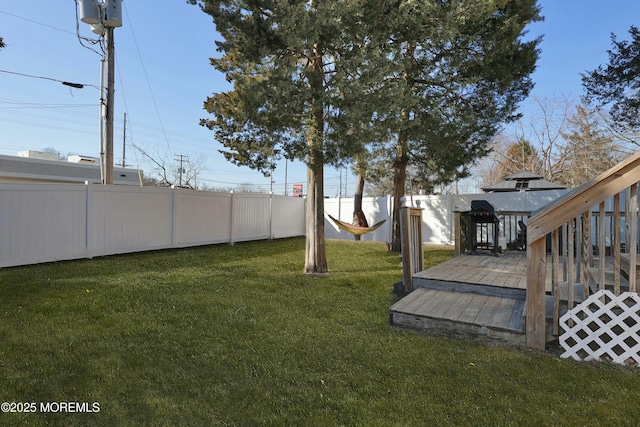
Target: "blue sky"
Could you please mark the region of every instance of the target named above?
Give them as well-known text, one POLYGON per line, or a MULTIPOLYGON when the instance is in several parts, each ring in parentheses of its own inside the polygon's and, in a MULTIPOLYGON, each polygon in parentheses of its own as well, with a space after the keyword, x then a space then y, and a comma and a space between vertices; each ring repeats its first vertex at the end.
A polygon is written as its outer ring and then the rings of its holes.
MULTIPOLYGON (((207 116, 202 104, 208 94, 229 88, 223 77, 210 66, 208 58, 216 55, 214 42, 217 36, 210 17, 182 0, 169 0, 150 2, 123 0, 123 26, 115 29, 116 58, 115 160, 122 162, 123 118, 127 114, 126 163, 134 167, 151 169, 151 162, 140 150, 169 167, 177 155, 186 155, 191 160, 205 162, 200 181, 211 187, 230 187, 249 182, 269 190, 269 180, 259 173, 230 164, 218 152, 220 145, 214 141, 212 132, 199 126, 199 119, 207 116)), ((53 147, 63 154, 75 153, 94 156, 99 154, 98 123, 99 90, 91 85, 81 89, 72 89, 54 81, 0 72, 0 154, 16 155, 19 150, 53 147)), ((559 94, 579 96, 583 93, 579 74, 606 63, 612 31, 621 39, 627 39, 630 24, 640 25, 640 3, 636 0, 541 0, 545 21, 530 26, 530 36, 544 35, 541 58, 533 78, 536 83, 532 96, 544 97, 559 94)), ((0 52, 0 70, 98 86, 100 79, 100 56, 79 43, 76 33, 75 0, 3 0, 0 4, 0 33, 7 47, 0 52)), ((305 165, 296 162, 288 166, 287 186, 290 195, 293 183, 306 183, 305 165)), ((326 172, 325 193, 332 197, 338 194, 339 172, 329 167, 326 172)), ((273 189, 277 193, 284 193, 285 167, 282 163, 275 172, 273 189)), ((88 38, 96 38, 87 25, 79 22, 79 34, 88 38)), ((346 193, 351 196, 354 188, 354 177, 349 174, 346 193)))

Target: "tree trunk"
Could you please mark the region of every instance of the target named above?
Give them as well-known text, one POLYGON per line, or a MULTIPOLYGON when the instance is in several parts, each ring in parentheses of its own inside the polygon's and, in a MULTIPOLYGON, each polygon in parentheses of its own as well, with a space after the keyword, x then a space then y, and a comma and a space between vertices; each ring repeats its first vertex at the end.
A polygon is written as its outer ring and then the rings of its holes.
MULTIPOLYGON (((353 219, 352 223, 355 225, 367 227, 369 226, 362 210, 362 202, 364 189, 366 169, 364 162, 364 155, 356 155, 356 166, 357 174, 356 187, 354 197, 354 204, 353 219)), ((361 240, 361 235, 354 235, 354 239, 357 241, 361 240)))
POLYGON ((389 250, 398 253, 402 251, 401 244, 400 214, 401 198, 405 196, 406 176, 406 170, 408 162, 406 132, 401 132, 398 136, 398 140, 396 148, 396 157, 393 164, 394 180, 392 219, 392 239, 389 250))
POLYGON ((324 178, 323 167, 314 167, 310 164, 307 169, 306 222, 306 240, 305 263, 305 274, 328 274, 328 269, 325 246, 324 209, 324 199, 323 182, 324 178))
MULTIPOLYGON (((362 172, 357 175, 356 188, 354 198, 353 225, 368 226, 366 219, 362 210, 362 203, 365 180, 364 176, 362 172)), ((354 235, 354 239, 357 241, 361 240, 361 235, 354 235)))
MULTIPOLYGON (((398 141, 396 147, 396 156, 393 163, 394 177, 392 220, 392 240, 389 249, 393 252, 402 252, 401 243, 400 213, 401 199, 405 195, 406 177, 406 171, 408 163, 408 135, 407 127, 409 120, 407 110, 402 110, 400 120, 400 129, 398 133, 398 141)), ((403 75, 406 87, 408 93, 411 93, 415 84, 413 70, 411 65, 407 65, 403 75)), ((407 64, 412 64, 415 51, 415 46, 412 42, 408 43, 404 54, 407 64)))
POLYGON ((310 85, 315 96, 310 103, 310 121, 307 138, 308 153, 307 164, 306 232, 305 273, 310 274, 324 275, 328 274, 328 269, 325 246, 324 211, 324 166, 323 143, 324 115, 322 103, 319 99, 323 90, 323 70, 322 49, 316 44, 313 48, 313 56, 310 60, 307 70, 310 85))

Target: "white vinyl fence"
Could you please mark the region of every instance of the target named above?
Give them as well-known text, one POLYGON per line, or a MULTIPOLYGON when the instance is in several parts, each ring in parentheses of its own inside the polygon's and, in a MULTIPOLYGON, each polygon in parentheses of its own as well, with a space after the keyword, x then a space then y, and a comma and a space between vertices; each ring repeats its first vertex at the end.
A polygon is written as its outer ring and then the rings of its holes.
MULTIPOLYGON (((480 194, 452 195, 419 196, 407 197, 407 203, 415 206, 420 200, 420 207, 424 209, 422 213, 423 227, 423 243, 454 245, 454 211, 470 211, 471 200, 488 200, 498 212, 532 212, 563 195, 567 190, 553 190, 551 191, 536 191, 480 194)), ((392 196, 384 197, 363 199, 363 211, 369 224, 372 225, 382 220, 387 219, 384 225, 374 232, 362 235, 362 240, 391 242, 391 222, 392 196)), ((342 198, 325 200, 325 212, 338 219, 351 223, 353 218, 353 198, 342 198)), ((353 235, 339 229, 329 218, 325 218, 325 234, 326 238, 347 239, 353 239, 353 235)))
POLYGON ((183 189, 65 184, 0 184, 0 267, 4 267, 159 249, 299 236, 305 235, 304 199, 253 193, 216 193, 183 189))
MULTIPOLYGON (((0 268, 5 267, 159 249, 299 236, 305 235, 305 200, 300 198, 254 193, 217 193, 184 189, 66 184, 0 184, 0 268)), ((423 211, 423 243, 454 244, 454 211, 468 211, 472 200, 486 199, 499 211, 535 211, 560 196, 564 191, 429 196, 415 196, 409 203, 420 200, 423 211)), ((363 210, 371 226, 384 218, 388 221, 376 231, 362 236, 362 240, 390 242, 392 197, 363 199, 363 210)), ((325 199, 325 212, 345 221, 352 222, 353 198, 325 199)), ((352 235, 338 229, 333 222, 325 218, 325 234, 327 238, 353 239, 352 235)))

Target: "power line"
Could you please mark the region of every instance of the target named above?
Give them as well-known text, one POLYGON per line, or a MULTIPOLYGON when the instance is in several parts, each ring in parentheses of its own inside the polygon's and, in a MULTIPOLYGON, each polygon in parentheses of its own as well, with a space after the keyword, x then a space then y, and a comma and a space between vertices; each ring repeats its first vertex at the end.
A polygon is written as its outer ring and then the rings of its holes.
POLYGON ((64 29, 59 28, 43 23, 33 20, 26 18, 10 13, 4 11, 0 11, 0 13, 7 15, 29 22, 46 27, 59 31, 73 35, 76 35, 72 32, 64 29))
POLYGON ((61 80, 49 77, 32 75, 30 74, 21 73, 5 70, 0 70, 0 72, 15 75, 31 78, 42 79, 57 82, 70 87, 74 88, 81 89, 87 86, 93 87, 99 90, 100 88, 96 85, 80 83, 75 83, 61 80))
POLYGON ((165 141, 167 145, 167 148, 170 152, 170 147, 169 140, 166 134, 154 94, 154 93, 149 80, 147 71, 143 61, 142 57, 135 33, 133 29, 133 25, 129 17, 126 5, 123 2, 123 9, 125 13, 137 52, 140 60, 143 72, 144 73, 148 88, 150 92, 152 101, 164 136, 165 141))

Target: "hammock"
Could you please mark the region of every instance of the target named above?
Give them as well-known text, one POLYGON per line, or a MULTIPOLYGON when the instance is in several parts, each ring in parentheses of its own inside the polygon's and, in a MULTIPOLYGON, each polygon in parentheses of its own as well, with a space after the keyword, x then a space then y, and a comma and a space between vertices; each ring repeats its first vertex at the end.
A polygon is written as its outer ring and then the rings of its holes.
POLYGON ((327 214, 332 221, 341 229, 352 234, 357 235, 362 235, 367 233, 372 232, 379 228, 386 220, 385 219, 377 223, 370 227, 364 227, 351 224, 337 219, 328 214, 327 214))

